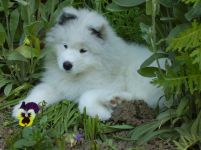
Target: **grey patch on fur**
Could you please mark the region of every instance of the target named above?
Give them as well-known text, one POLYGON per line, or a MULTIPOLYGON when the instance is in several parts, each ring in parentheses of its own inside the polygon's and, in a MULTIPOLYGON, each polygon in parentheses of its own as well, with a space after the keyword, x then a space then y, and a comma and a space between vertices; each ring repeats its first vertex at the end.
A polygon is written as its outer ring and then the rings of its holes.
POLYGON ((64 25, 67 21, 77 19, 77 16, 73 14, 63 12, 61 16, 59 17, 58 24, 60 25, 64 25))
POLYGON ((91 27, 89 27, 89 30, 92 32, 90 33, 101 39, 105 39, 103 37, 103 33, 102 35, 101 31, 99 31, 91 27))

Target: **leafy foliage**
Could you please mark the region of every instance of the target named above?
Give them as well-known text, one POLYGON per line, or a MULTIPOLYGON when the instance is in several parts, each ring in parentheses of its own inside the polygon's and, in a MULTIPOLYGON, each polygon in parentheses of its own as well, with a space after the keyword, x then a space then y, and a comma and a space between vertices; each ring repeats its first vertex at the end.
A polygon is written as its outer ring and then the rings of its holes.
MULTIPOLYGON (((200 139, 200 117, 201 103, 200 99, 201 85, 201 71, 200 30, 201 4, 200 0, 158 0, 146 1, 146 15, 141 22, 141 28, 144 38, 150 49, 154 52, 153 56, 149 57, 141 66, 138 72, 142 75, 148 77, 154 77, 152 82, 164 89, 166 101, 164 103, 166 107, 162 113, 161 111, 155 121, 150 123, 145 124, 134 129, 131 133, 131 138, 137 142, 140 143, 155 137, 171 138, 176 139, 174 142, 178 149, 184 149, 195 148, 200 149, 201 140, 200 139), (165 62, 164 67, 159 64, 161 59, 168 58, 169 60, 165 62), (150 66, 155 60, 158 64, 158 68, 150 66), (159 52, 158 49, 163 50, 163 53, 159 52), (151 130, 146 131, 147 127, 151 130), (175 131, 180 134, 175 134, 175 131)), ((120 7, 126 7, 128 10, 132 5, 125 5, 123 0, 118 1, 114 0, 113 5, 117 5, 120 7)), ((142 5, 145 1, 139 1, 142 5)))
POLYGON ((137 7, 135 9, 127 10, 119 12, 114 11, 108 12, 110 13, 105 14, 106 16, 109 20, 111 24, 117 33, 123 38, 128 41, 134 41, 138 43, 144 43, 144 41, 142 37, 141 39, 141 35, 139 23, 138 23, 140 19, 139 16, 143 15, 144 11, 137 7), (136 34, 133 34, 134 33, 136 34))
POLYGON ((78 124, 79 115, 77 108, 76 108, 74 103, 73 103, 69 101, 65 100, 60 103, 47 108, 46 109, 44 104, 40 104, 42 105, 42 111, 41 113, 37 115, 37 117, 34 121, 34 125, 30 127, 23 128, 19 134, 15 137, 13 142, 9 144, 9 148, 17 149, 22 148, 38 149, 49 148, 47 149, 57 148, 64 149, 64 144, 65 138, 69 143, 70 141, 69 137, 65 134, 63 133, 68 133, 68 135, 72 135, 71 130, 75 130, 74 129, 78 124))
POLYGON ((159 113, 157 117, 154 121, 135 128, 127 125, 108 125, 101 122, 96 118, 90 118, 85 114, 81 116, 73 103, 65 101, 57 105, 50 107, 37 117, 33 128, 24 128, 17 136, 10 148, 44 148, 44 149, 57 148, 64 149, 65 140, 69 141, 69 136, 77 132, 80 127, 84 129, 84 135, 87 140, 91 141, 92 149, 98 148, 96 141, 97 137, 103 139, 103 135, 120 130, 131 130, 130 139, 139 145, 156 137, 169 139, 173 139, 178 149, 200 149, 201 141, 201 103, 200 99, 201 85, 201 46, 200 41, 201 25, 200 21, 201 13, 201 0, 195 0, 115 0, 111 1, 107 0, 96 1, 88 0, 69 0, 28 1, 18 0, 14 1, 2 0, 0 3, 1 22, 0 27, 0 87, 4 94, 2 98, 5 104, 0 106, 0 109, 4 109, 18 102, 25 94, 38 80, 43 69, 40 67, 44 56, 43 51, 44 45, 43 41, 44 35, 54 23, 55 18, 63 7, 67 5, 71 5, 92 8, 108 17, 113 26, 122 37, 128 40, 134 40, 140 43, 146 42, 147 45, 153 53, 140 67, 138 71, 141 75, 154 78, 152 83, 164 89, 165 95, 164 107, 159 113), (152 62, 156 62, 157 66, 151 66, 152 62), (166 59, 163 65, 159 63, 166 59), (142 33, 142 39, 139 30, 140 28, 142 33))
POLYGON ((200 51, 201 47, 200 42, 199 43, 200 39, 199 33, 200 35, 201 27, 198 23, 194 22, 193 22, 191 27, 190 27, 184 32, 180 34, 175 38, 169 40, 168 42, 169 44, 166 51, 170 51, 176 53, 177 56, 176 56, 172 66, 174 66, 174 68, 170 67, 167 67, 167 70, 166 77, 161 77, 157 82, 161 84, 164 88, 165 90, 170 89, 168 90, 172 92, 176 91, 176 95, 181 94, 182 89, 183 90, 187 92, 188 90, 192 95, 196 92, 200 92, 201 90, 201 78, 200 74, 201 66, 200 55, 201 55, 200 51), (177 70, 173 69, 177 66, 177 70))
MULTIPOLYGON (((181 128, 177 128, 176 130, 179 134, 180 132, 181 138, 180 137, 179 142, 175 141, 174 142, 177 147, 178 150, 186 150, 190 148, 200 142, 201 138, 200 136, 201 130, 200 126, 201 122, 201 113, 199 113, 197 119, 193 122, 188 123, 183 125, 181 128)), ((199 149, 198 146, 197 148, 199 149)))
POLYGON ((197 3, 201 1, 199 0, 180 0, 183 2, 187 4, 192 3, 197 3))
POLYGON ((54 105, 50 107, 43 112, 41 113, 42 117, 40 120, 40 124, 44 124, 46 128, 54 128, 58 134, 58 135, 62 135, 66 132, 68 132, 69 128, 76 124, 78 120, 77 119, 79 118, 79 114, 77 109, 75 109, 76 105, 73 103, 66 100, 64 100, 58 105, 54 105))
POLYGON ((98 116, 94 117, 96 118, 91 118, 86 115, 86 108, 84 109, 83 118, 84 133, 87 140, 91 140, 92 141, 96 139, 98 135, 98 133, 99 133, 101 132, 97 130, 99 130, 98 128, 100 125, 99 126, 100 122, 98 116))
MULTIPOLYGON (((140 16, 144 12, 139 8, 130 9, 120 13, 116 12, 110 12, 106 9, 106 5, 111 3, 109 0, 94 1, 90 0, 42 0, 44 1, 18 0, 13 1, 5 0, 0 0, 0 21, 1 19, 0 28, 0 104, 0 110, 5 110, 9 109, 8 115, 10 116, 10 107, 22 99, 30 88, 37 83, 43 70, 42 66, 44 55, 44 37, 47 31, 54 25, 56 17, 62 8, 69 5, 73 5, 75 7, 86 7, 90 9, 94 9, 106 16, 119 34, 128 40, 134 40, 140 43, 143 42, 137 21, 137 16, 140 16), (136 19, 132 17, 136 15, 136 19), (132 22, 135 22, 134 26, 132 22)), ((7 147, 10 149, 65 149, 65 143, 71 143, 74 138, 74 134, 78 133, 80 128, 83 130, 84 138, 91 143, 93 149, 98 148, 97 139, 105 140, 106 134, 122 130, 130 130, 134 127, 127 125, 115 125, 105 124, 99 121, 98 118, 91 118, 85 115, 83 116, 79 114, 76 106, 73 102, 64 101, 56 105, 43 109, 41 114, 38 114, 32 127, 22 129, 13 124, 14 122, 8 123, 19 129, 13 138, 8 139, 7 147)), ((107 143, 109 147, 114 147, 111 143, 107 143)))
MULTIPOLYGON (((43 48, 43 44, 42 31, 48 26, 54 22, 52 21, 43 21, 43 19, 48 18, 52 19, 54 14, 48 13, 46 17, 43 11, 47 11, 44 9, 40 9, 40 11, 36 10, 39 6, 42 7, 44 3, 39 3, 35 1, 28 1, 30 2, 20 1, 10 2, 6 0, 2 0, 0 4, 1 10, 1 14, 5 13, 1 18, 2 21, 0 25, 1 38, 0 43, 1 52, 0 53, 0 61, 1 65, 0 70, 1 74, 0 76, 1 88, 5 87, 4 88, 4 92, 5 96, 4 98, 10 99, 14 99, 18 96, 11 92, 12 89, 16 90, 19 89, 18 93, 21 94, 32 86, 20 86, 23 84, 33 84, 37 81, 40 76, 40 73, 42 69, 41 66, 43 56, 41 50, 43 48), (37 13, 37 16, 33 15, 37 13)), ((50 4, 54 5, 52 1, 50 4)))

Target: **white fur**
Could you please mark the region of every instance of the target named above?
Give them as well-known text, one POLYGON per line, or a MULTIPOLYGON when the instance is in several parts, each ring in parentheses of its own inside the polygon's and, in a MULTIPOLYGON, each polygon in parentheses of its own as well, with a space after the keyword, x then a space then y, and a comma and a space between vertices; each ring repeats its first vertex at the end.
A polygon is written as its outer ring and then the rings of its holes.
MULTIPOLYGON (((44 73, 41 82, 33 88, 24 101, 27 102, 31 101, 39 103, 44 100, 49 104, 55 103, 65 98, 71 100, 73 100, 79 103, 79 109, 81 113, 86 106, 87 114, 93 117, 98 115, 101 120, 106 120, 110 118, 112 110, 107 104, 115 97, 119 97, 126 100, 137 99, 145 100, 150 106, 154 106, 160 96, 162 96, 162 90, 157 88, 150 83, 151 79, 140 76, 137 71, 144 60, 148 58, 151 54, 146 47, 127 43, 117 36, 110 26, 105 18, 95 12, 84 9, 79 9, 79 10, 69 7, 62 11, 76 15, 78 18, 74 20, 71 20, 64 25, 56 24, 47 35, 46 41, 47 45, 48 53, 45 64, 46 71, 44 73), (88 30, 89 27, 103 29, 104 40, 99 39, 88 30), (63 61, 68 61, 72 62, 73 66, 72 70, 66 72, 63 68, 63 61), (81 53, 78 51, 82 48, 89 50, 85 53, 81 53), (64 44, 68 44, 68 49, 64 49, 64 44)), ((13 116, 16 117, 17 111, 21 103, 14 107, 13 116)))

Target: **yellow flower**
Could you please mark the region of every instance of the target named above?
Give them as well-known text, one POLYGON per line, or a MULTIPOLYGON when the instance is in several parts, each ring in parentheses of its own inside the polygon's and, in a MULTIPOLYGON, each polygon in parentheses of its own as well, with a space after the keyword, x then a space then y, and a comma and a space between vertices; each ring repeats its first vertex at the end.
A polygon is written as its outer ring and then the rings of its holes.
POLYGON ((19 111, 17 117, 19 120, 19 125, 25 127, 31 126, 33 124, 33 120, 34 120, 36 115, 33 109, 30 109, 27 111, 23 109, 19 109, 19 111))
POLYGON ((29 46, 31 42, 30 41, 27 37, 26 37, 23 42, 23 45, 25 45, 29 46))
POLYGON ((29 103, 22 102, 21 106, 20 107, 18 112, 17 117, 19 120, 19 125, 25 127, 31 126, 33 123, 34 118, 35 120, 36 113, 38 113, 40 109, 38 105, 36 103, 32 102, 27 102, 29 103))

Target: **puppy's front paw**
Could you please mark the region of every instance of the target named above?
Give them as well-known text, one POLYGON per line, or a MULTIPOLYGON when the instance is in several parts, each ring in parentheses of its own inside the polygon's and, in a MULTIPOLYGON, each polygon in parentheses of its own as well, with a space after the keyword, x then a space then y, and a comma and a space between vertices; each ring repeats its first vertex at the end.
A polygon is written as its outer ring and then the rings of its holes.
POLYGON ((94 117, 98 116, 100 120, 104 121, 110 119, 111 117, 111 113, 108 109, 103 106, 97 106, 96 108, 96 106, 89 108, 91 107, 84 106, 80 106, 79 104, 79 109, 82 114, 83 112, 85 107, 86 107, 86 111, 87 115, 91 116, 89 117, 94 117))
POLYGON ((100 120, 105 121, 110 119, 111 117, 111 112, 106 109, 104 110, 97 110, 94 114, 93 110, 91 113, 89 110, 89 115, 93 116, 97 116, 96 115, 98 116, 100 120), (92 114, 93 115, 91 115, 91 114, 92 114))

